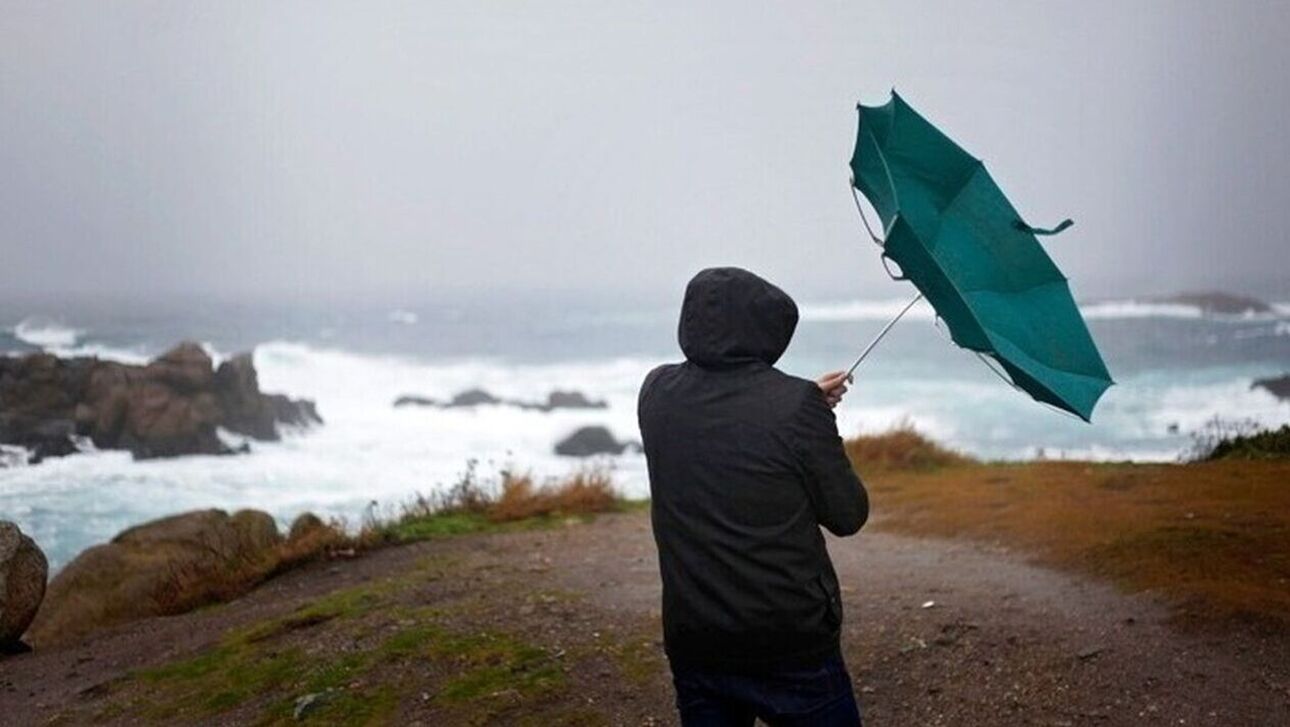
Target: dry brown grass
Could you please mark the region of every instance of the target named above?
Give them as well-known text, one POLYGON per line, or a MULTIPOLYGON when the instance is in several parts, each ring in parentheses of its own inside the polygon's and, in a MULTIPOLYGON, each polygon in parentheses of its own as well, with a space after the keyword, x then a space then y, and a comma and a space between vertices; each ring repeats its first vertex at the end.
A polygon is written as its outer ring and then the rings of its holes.
POLYGON ((494 522, 507 522, 539 517, 587 515, 616 509, 620 500, 615 491, 610 477, 605 471, 592 469, 578 472, 561 481, 543 486, 535 484, 530 474, 516 475, 508 472, 504 476, 500 495, 486 510, 487 517, 494 522))
POLYGON ((859 469, 869 487, 877 528, 921 535, 971 538, 1025 550, 1043 562, 1112 579, 1129 590, 1153 590, 1176 600, 1181 616, 1202 622, 1244 618, 1290 628, 1290 461, 1225 461, 1187 464, 1101 464, 1077 462, 953 465, 931 470, 870 467, 861 454, 859 469))
POLYGON ((243 595, 270 578, 321 558, 352 554, 366 545, 361 532, 357 537, 348 534, 342 521, 332 521, 321 527, 307 532, 295 540, 284 539, 267 551, 256 555, 240 554, 232 557, 213 551, 205 558, 189 558, 172 563, 160 579, 151 597, 157 614, 168 615, 184 613, 209 604, 229 601, 243 595))
MULTIPOLYGON (((379 517, 374 502, 357 530, 338 520, 318 524, 266 546, 211 541, 208 545, 185 542, 142 554, 138 566, 129 568, 127 581, 99 578, 85 587, 78 586, 68 599, 73 602, 38 624, 40 645, 71 641, 95 629, 150 616, 178 614, 240 597, 272 577, 312 561, 325 558, 348 558, 370 549, 430 538, 509 528, 524 528, 564 522, 569 518, 622 509, 625 504, 615 491, 610 473, 599 469, 580 470, 563 479, 537 484, 531 476, 503 472, 498 480, 485 482, 476 477, 473 463, 455 485, 432 496, 419 496, 401 506, 397 516, 379 517)), ((115 559, 107 565, 120 569, 115 559)))
POLYGON ((862 466, 868 471, 898 469, 931 470, 942 467, 968 464, 974 461, 970 457, 943 447, 920 433, 907 422, 880 434, 858 436, 845 441, 845 449, 854 467, 862 466))

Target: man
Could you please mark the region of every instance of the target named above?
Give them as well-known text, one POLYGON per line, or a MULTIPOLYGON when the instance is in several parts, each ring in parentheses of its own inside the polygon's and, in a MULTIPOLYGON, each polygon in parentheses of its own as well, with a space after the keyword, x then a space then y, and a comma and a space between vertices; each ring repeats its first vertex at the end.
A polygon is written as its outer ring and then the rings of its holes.
POLYGON ((639 396, 638 415, 650 477, 653 527, 662 575, 664 639, 683 725, 752 725, 756 717, 772 725, 859 725, 860 717, 840 648, 841 605, 839 587, 819 526, 841 536, 857 533, 868 517, 868 497, 845 454, 831 409, 846 391, 846 374, 839 372, 812 382, 785 374, 772 367, 787 348, 799 316, 790 296, 758 276, 739 268, 713 268, 699 272, 687 286, 679 326, 679 342, 687 361, 658 367, 646 377, 639 396))

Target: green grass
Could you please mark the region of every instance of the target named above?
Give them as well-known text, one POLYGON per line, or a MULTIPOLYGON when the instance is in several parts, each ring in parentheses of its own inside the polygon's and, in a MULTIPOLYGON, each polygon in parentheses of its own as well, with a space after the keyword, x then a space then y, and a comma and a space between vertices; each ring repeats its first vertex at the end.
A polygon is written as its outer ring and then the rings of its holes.
POLYGON ((628 680, 637 685, 644 684, 656 677, 664 668, 663 657, 650 640, 636 639, 609 645, 605 650, 615 661, 619 669, 628 680))
POLYGON ((552 692, 564 685, 564 674, 546 650, 516 640, 506 635, 483 633, 467 635, 440 634, 440 638, 429 643, 429 653, 438 658, 452 662, 458 673, 446 682, 435 698, 449 703, 473 701, 506 691, 512 691, 525 698, 552 692))
POLYGON ((390 581, 340 590, 288 615, 256 623, 229 633, 217 645, 191 658, 131 673, 120 686, 138 689, 113 688, 114 700, 99 710, 106 717, 133 714, 155 722, 172 723, 197 720, 248 708, 257 713, 256 724, 292 724, 296 698, 317 693, 320 701, 306 719, 320 724, 359 725, 384 722, 398 708, 400 692, 419 694, 420 687, 399 689, 404 664, 423 663, 445 676, 431 700, 454 711, 482 709, 492 716, 498 704, 490 698, 502 692, 526 698, 554 693, 564 687, 564 673, 546 650, 526 643, 511 635, 489 632, 458 633, 442 625, 443 611, 429 608, 411 609, 394 604, 388 596, 412 580, 390 581), (336 653, 310 652, 301 644, 286 641, 312 627, 340 630, 354 639, 382 631, 370 622, 373 613, 407 623, 372 646, 336 653))
MULTIPOLYGON (((595 516, 590 514, 576 514, 565 516, 538 516, 512 521, 493 521, 483 513, 465 512, 451 512, 404 518, 382 527, 381 534, 388 540, 400 543, 407 543, 430 539, 484 533, 523 531, 545 529, 563 526, 571 522, 584 523, 592 521, 595 516)), ((639 501, 624 501, 616 511, 631 512, 648 507, 648 500, 642 506, 639 501)))

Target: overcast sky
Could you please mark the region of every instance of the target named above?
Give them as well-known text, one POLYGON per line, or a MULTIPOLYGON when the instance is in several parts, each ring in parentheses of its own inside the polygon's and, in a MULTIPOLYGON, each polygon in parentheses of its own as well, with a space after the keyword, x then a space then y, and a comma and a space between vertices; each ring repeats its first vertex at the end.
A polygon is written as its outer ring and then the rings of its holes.
POLYGON ((1075 217, 1076 227, 1047 244, 1081 298, 1207 287, 1286 292, 1290 201, 1290 3, 1196 1, 727 3, 307 2, 96 2, 4 2, 0 17, 0 288, 12 293, 184 294, 252 298, 358 296, 379 299, 553 291, 671 297, 695 269, 712 264, 740 264, 768 275, 800 298, 895 297, 904 291, 886 279, 860 228, 846 186, 857 102, 882 103, 891 87, 985 162, 1024 215, 1037 226, 1075 217))

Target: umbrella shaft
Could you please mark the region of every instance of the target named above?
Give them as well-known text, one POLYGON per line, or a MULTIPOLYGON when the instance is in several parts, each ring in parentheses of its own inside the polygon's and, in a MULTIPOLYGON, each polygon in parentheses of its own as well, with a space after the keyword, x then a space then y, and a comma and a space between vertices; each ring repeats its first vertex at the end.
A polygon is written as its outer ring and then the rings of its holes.
POLYGON ((852 375, 856 369, 865 359, 869 354, 903 316, 917 303, 923 299, 923 294, 919 293, 890 321, 885 325, 877 335, 866 347, 861 353, 857 359, 847 371, 848 377, 852 375))

